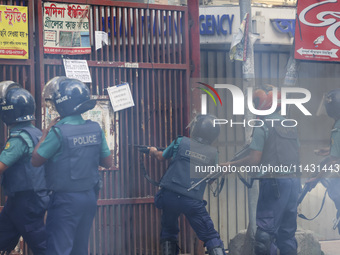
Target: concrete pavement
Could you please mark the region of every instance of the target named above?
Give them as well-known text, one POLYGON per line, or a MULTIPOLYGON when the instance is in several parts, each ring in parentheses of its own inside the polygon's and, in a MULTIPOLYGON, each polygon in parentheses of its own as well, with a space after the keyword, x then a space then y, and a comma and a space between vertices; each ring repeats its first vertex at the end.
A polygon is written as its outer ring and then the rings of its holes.
POLYGON ((320 241, 321 249, 324 253, 324 255, 340 255, 340 240, 334 240, 332 241, 320 241))

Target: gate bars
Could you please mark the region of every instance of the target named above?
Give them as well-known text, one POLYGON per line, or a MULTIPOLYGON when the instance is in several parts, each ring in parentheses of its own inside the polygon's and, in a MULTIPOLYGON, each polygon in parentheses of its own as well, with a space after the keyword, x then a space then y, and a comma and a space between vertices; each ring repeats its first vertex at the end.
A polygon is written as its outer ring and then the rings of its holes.
MULTIPOLYGON (((36 74, 39 98, 44 84, 56 75, 65 75, 61 58, 78 59, 87 59, 93 82, 89 86, 93 95, 100 100, 108 100, 106 88, 125 82, 129 82, 135 103, 135 107, 117 113, 111 123, 119 122, 119 128, 112 124, 112 132, 119 133, 119 167, 106 170, 100 169, 104 184, 98 203, 98 208, 90 239, 89 254, 160 254, 159 236, 160 226, 160 211, 153 206, 153 196, 158 190, 144 179, 139 164, 139 153, 128 144, 147 144, 165 147, 179 135, 185 134, 185 128, 189 122, 189 86, 190 68, 189 61, 188 6, 170 6, 111 1, 79 0, 77 4, 90 4, 89 24, 90 28, 91 55, 52 55, 43 53, 43 1, 37 0, 35 4, 35 13, 37 13, 36 33, 37 39, 37 70, 36 74), (109 36, 109 43, 96 51, 94 45, 95 31, 106 31, 109 36)), ((197 242, 187 222, 180 218, 180 241, 181 253, 190 254, 198 254, 197 242)), ((151 177, 159 180, 167 166, 145 157, 145 163, 151 177)), ((39 108, 44 115, 44 110, 40 101, 39 108)), ((68 3, 62 0, 55 0, 59 3, 68 3)))

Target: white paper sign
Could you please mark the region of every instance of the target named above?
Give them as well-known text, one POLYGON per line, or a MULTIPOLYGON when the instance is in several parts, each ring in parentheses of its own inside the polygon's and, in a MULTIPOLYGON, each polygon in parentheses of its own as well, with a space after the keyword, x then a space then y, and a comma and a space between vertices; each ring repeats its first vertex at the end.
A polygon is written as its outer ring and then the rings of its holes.
POLYGON ((77 79, 83 82, 87 83, 91 83, 92 81, 87 62, 86 60, 79 60, 63 59, 64 66, 66 75, 68 78, 72 78, 77 79))
POLYGON ((101 48, 102 48, 102 43, 106 44, 107 46, 108 44, 108 33, 107 33, 103 31, 95 31, 95 46, 96 50, 97 50, 101 48))
POLYGON ((132 96, 130 88, 128 83, 124 83, 119 85, 107 88, 108 92, 112 107, 113 107, 114 112, 122 110, 131 107, 135 105, 132 96))

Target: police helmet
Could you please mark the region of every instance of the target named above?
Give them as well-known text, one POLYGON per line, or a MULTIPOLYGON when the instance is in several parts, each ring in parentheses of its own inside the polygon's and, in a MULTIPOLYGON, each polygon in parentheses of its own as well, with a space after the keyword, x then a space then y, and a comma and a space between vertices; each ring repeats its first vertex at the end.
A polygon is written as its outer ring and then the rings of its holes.
POLYGON ((324 99, 325 99, 324 103, 328 116, 336 120, 340 119, 340 89, 334 89, 326 94, 324 99))
POLYGON ((88 87, 82 82, 76 79, 66 78, 68 77, 55 77, 49 81, 44 87, 43 96, 45 100, 52 100, 56 110, 62 118, 64 117, 76 114, 80 114, 94 108, 96 101, 90 99, 90 91, 88 87))
POLYGON ((212 144, 213 142, 218 136, 220 132, 220 126, 218 125, 214 125, 214 119, 216 119, 216 117, 212 115, 208 114, 209 115, 197 115, 191 123, 190 126, 190 137, 197 141, 201 143, 208 144, 212 144))
MULTIPOLYGON (((255 90, 255 91, 253 94, 253 101, 255 109, 260 110, 267 110, 271 108, 273 101, 273 90, 274 86, 268 84, 264 84, 266 85, 263 85, 263 88, 255 90)), ((277 109, 280 109, 281 107, 280 98, 281 100, 281 94, 279 91, 277 95, 278 99, 277 109)))
POLYGON ((22 88, 19 84, 12 81, 5 81, 0 83, 0 97, 1 113, 1 117, 2 121, 8 125, 16 123, 30 121, 35 119, 34 115, 35 111, 35 101, 32 95, 26 90, 22 88))

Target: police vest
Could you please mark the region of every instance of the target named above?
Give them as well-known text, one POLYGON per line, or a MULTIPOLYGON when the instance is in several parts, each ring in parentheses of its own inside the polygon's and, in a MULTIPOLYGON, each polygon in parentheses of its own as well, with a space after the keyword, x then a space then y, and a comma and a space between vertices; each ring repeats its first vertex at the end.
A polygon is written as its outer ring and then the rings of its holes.
MULTIPOLYGON (((37 191, 46 189, 45 174, 45 170, 44 166, 37 167, 33 167, 31 163, 31 154, 25 155, 14 164, 7 169, 3 174, 2 183, 6 195, 10 195, 15 193, 15 192, 31 190, 37 191)), ((35 147, 43 133, 40 130, 34 127, 26 126, 17 131, 24 131, 29 134, 30 137, 35 147)), ((12 138, 19 138, 28 145, 24 138, 20 134, 16 135, 10 134, 9 140, 12 138)))
POLYGON ((162 178, 160 182, 160 187, 170 190, 175 192, 195 199, 201 200, 203 199, 204 191, 206 186, 205 182, 190 191, 187 190, 193 184, 199 181, 201 179, 193 178, 192 177, 195 166, 202 166, 215 165, 216 161, 217 152, 216 148, 209 145, 202 144, 195 141, 186 137, 183 137, 179 145, 177 153, 171 162, 166 172, 162 178))
POLYGON ((72 125, 66 124, 52 127, 60 130, 62 146, 62 152, 55 161, 49 160, 46 168, 47 172, 47 176, 46 176, 48 188, 53 191, 72 192, 84 191, 92 188, 99 182, 99 175, 98 168, 100 160, 100 156, 102 139, 102 131, 98 123, 87 120, 83 125, 72 125))
POLYGON ((299 157, 298 133, 296 127, 284 127, 278 124, 273 127, 268 125, 267 126, 268 132, 268 136, 265 143, 262 153, 261 164, 264 165, 277 166, 284 165, 282 166, 298 165, 300 161, 299 157))

